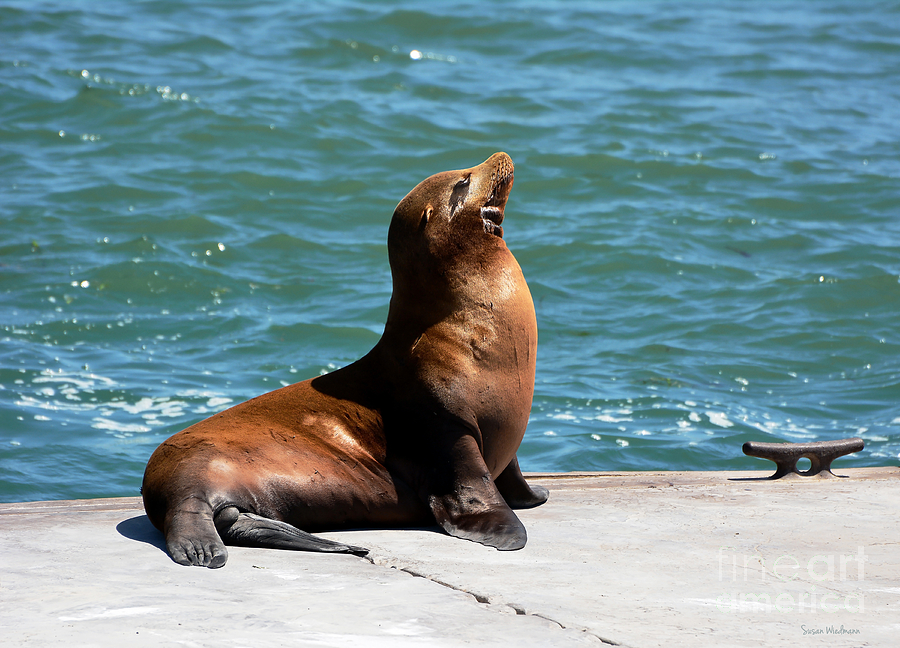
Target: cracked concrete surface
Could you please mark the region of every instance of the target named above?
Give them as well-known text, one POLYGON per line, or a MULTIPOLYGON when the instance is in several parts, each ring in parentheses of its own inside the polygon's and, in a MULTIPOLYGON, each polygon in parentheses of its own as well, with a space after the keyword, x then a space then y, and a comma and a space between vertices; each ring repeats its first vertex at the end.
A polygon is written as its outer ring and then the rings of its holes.
POLYGON ((551 490, 551 500, 540 508, 519 512, 529 532, 528 546, 518 552, 500 552, 428 529, 334 532, 323 536, 371 548, 368 558, 232 548, 228 564, 220 570, 180 567, 165 555, 161 535, 149 524, 137 498, 67 502, 0 504, 0 635, 3 645, 152 646, 461 646, 465 645, 792 646, 810 641, 831 646, 892 645, 900 625, 900 528, 896 468, 839 470, 850 479, 756 480, 762 473, 649 473, 530 475, 551 490))

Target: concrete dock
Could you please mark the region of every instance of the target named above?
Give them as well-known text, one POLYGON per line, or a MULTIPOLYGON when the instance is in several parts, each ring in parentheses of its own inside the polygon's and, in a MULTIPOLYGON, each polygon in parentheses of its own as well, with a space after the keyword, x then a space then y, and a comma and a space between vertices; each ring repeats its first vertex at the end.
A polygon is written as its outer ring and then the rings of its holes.
POLYGON ((548 504, 519 513, 530 535, 526 548, 515 552, 500 552, 429 529, 334 532, 321 535, 371 549, 368 557, 232 548, 227 566, 218 570, 178 566, 165 553, 161 534, 149 524, 139 498, 0 504, 0 646, 386 646, 565 646, 569 645, 678 646, 894 646, 900 633, 900 468, 837 469, 844 478, 791 477, 773 481, 763 479, 770 472, 701 472, 532 474, 527 477, 551 490, 548 504))

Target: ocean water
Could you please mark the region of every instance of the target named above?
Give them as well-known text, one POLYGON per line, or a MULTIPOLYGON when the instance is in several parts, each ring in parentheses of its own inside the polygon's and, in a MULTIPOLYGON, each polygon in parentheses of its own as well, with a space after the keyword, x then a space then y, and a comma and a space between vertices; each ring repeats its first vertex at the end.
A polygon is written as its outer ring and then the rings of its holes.
POLYGON ((538 376, 530 425, 519 454, 524 470, 769 469, 773 465, 741 454, 744 441, 796 442, 861 436, 867 448, 836 466, 896 465, 900 439, 900 3, 833 0, 778 2, 417 2, 32 2, 0 0, 0 501, 136 495, 146 460, 161 440, 194 422, 250 397, 352 362, 378 341, 391 295, 385 236, 393 207, 418 181, 437 171, 471 166, 502 149, 518 164, 503 229, 534 295, 540 329, 538 376))

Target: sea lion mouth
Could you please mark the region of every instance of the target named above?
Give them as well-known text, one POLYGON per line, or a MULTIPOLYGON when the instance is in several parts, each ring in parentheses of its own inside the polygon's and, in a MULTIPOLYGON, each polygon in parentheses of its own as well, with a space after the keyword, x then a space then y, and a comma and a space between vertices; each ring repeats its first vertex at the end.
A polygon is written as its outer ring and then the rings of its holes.
POLYGON ((514 180, 514 173, 512 168, 506 169, 504 164, 495 173, 494 185, 487 200, 480 210, 485 232, 498 237, 503 238, 503 228, 499 225, 503 222, 505 206, 514 180))
POLYGON ((485 232, 502 238, 503 234, 503 229, 500 225, 503 219, 503 209, 495 206, 485 206, 481 208, 481 215, 485 232))

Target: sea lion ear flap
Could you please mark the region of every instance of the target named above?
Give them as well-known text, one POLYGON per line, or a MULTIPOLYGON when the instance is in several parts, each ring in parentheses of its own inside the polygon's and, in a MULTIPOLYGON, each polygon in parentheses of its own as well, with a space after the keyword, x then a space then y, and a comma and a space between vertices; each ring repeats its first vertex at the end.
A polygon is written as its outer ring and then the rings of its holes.
POLYGON ((424 229, 431 217, 433 213, 433 208, 429 203, 423 211, 420 223, 420 230, 424 229))

